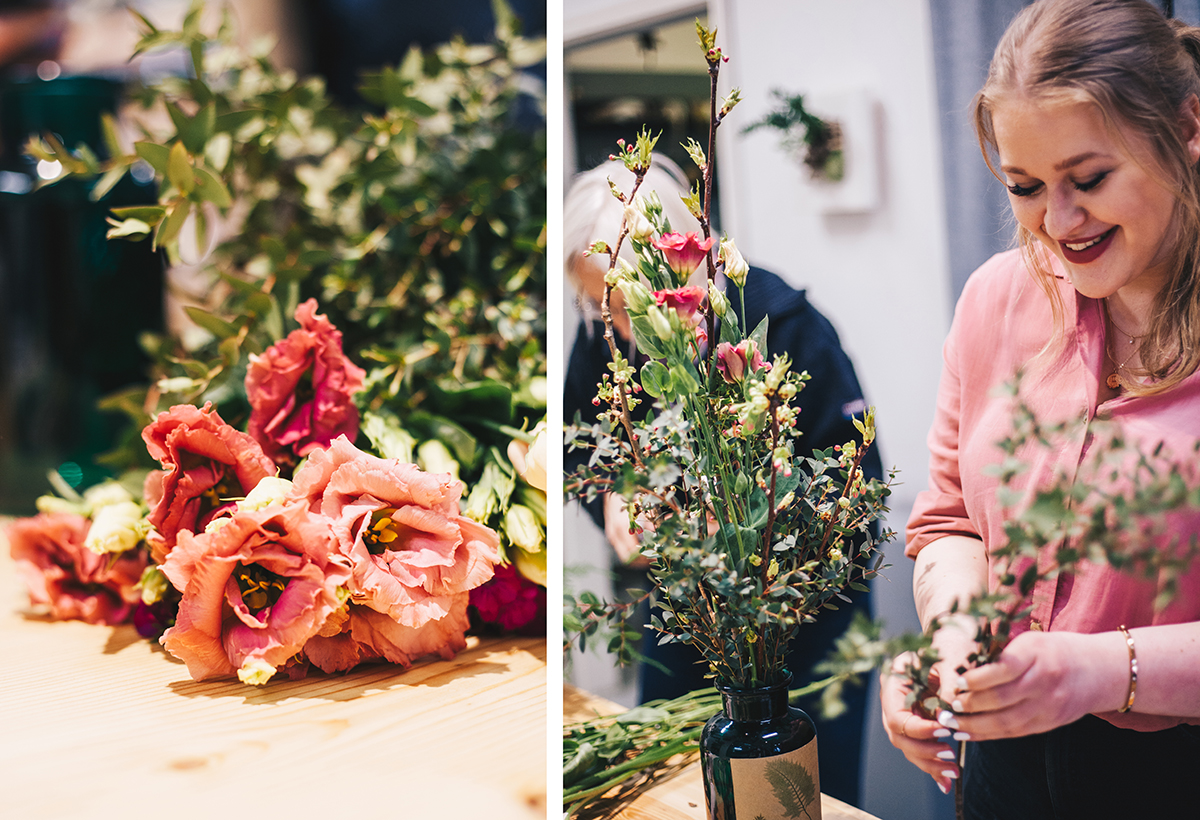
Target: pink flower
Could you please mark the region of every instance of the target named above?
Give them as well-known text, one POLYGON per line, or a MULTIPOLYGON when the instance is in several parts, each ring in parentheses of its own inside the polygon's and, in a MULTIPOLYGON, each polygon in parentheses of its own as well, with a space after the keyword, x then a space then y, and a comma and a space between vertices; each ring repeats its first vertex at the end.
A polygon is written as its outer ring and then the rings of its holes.
POLYGON ((112 556, 97 554, 83 546, 90 524, 83 516, 70 513, 44 513, 31 518, 18 519, 7 528, 10 551, 34 605, 47 605, 54 619, 75 619, 97 624, 115 625, 127 621, 141 594, 134 589, 146 565, 144 550, 125 552, 109 567, 112 556))
POLYGON ((471 591, 470 602, 485 624, 495 624, 505 631, 517 631, 528 634, 544 634, 547 605, 547 593, 545 588, 525 578, 511 564, 501 564, 496 567, 494 578, 486 584, 471 591))
POLYGON ((161 414, 141 432, 150 455, 160 462, 166 472, 149 474, 145 484, 145 501, 153 507, 148 519, 157 532, 148 537, 155 563, 161 563, 175 544, 178 532, 202 532, 211 520, 232 511, 233 503, 225 499, 244 497, 262 478, 276 474, 275 464, 266 457, 255 440, 225 423, 209 403, 202 409, 189 405, 178 405, 161 414))
POLYGON ((461 644, 468 592, 491 579, 498 556, 498 535, 489 528, 458 514, 462 484, 447 474, 431 474, 393 459, 382 459, 360 451, 341 436, 324 451, 314 451, 294 479, 293 494, 330 520, 339 551, 349 559, 353 572, 350 588, 360 618, 352 624, 352 631, 371 629, 371 647, 390 660, 437 651, 447 640, 461 644), (378 612, 409 632, 391 628, 365 609, 378 612))
POLYGON ((704 288, 697 286, 687 286, 676 289, 657 291, 653 293, 657 305, 675 309, 680 319, 686 327, 693 327, 699 323, 697 313, 703 303, 706 293, 704 288))
POLYGON ((220 527, 198 536, 183 530, 161 569, 182 596, 176 622, 159 640, 168 651, 185 662, 194 680, 233 676, 246 669, 278 669, 303 650, 308 641, 324 631, 336 633, 343 625, 345 615, 337 590, 349 581, 350 571, 338 554, 329 522, 297 502, 233 515, 220 527))
POLYGON ((704 260, 715 242, 715 237, 703 239, 695 232, 682 233, 671 232, 651 241, 653 246, 663 252, 668 265, 681 279, 686 280, 704 260))
POLYGON ((352 400, 352 395, 362 388, 365 373, 345 356, 342 349, 342 335, 324 316, 316 314, 317 300, 310 299, 297 307, 295 318, 302 326, 269 348, 260 356, 251 356, 245 382, 248 399, 252 409, 247 430, 261 445, 266 453, 278 463, 295 463, 296 457, 306 456, 314 449, 327 447, 339 434, 354 439, 358 432, 359 414, 352 400))
POLYGON ((728 383, 735 383, 743 381, 748 371, 752 373, 764 367, 769 369, 770 365, 765 362, 754 341, 746 339, 735 346, 727 342, 720 342, 717 348, 718 368, 724 380, 728 383))

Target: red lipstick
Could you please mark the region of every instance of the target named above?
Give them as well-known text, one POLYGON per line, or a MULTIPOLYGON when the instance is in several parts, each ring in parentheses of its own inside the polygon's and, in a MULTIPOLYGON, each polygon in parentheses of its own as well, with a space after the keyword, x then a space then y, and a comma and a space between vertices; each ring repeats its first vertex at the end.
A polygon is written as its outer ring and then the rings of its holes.
POLYGON ((1074 250, 1067 246, 1067 242, 1063 241, 1058 243, 1067 262, 1078 264, 1085 264, 1095 260, 1108 248, 1115 233, 1117 225, 1100 234, 1095 236, 1070 241, 1070 244, 1075 246, 1088 245, 1081 250, 1074 250))

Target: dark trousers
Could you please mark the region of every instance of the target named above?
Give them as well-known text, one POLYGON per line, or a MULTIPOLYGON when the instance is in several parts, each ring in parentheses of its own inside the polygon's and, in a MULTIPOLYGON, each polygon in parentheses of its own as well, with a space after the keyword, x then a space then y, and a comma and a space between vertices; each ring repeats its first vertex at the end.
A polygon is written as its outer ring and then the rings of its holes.
MULTIPOLYGON (((817 727, 820 788, 822 792, 855 806, 859 805, 859 785, 866 705, 866 686, 847 685, 843 691, 843 700, 847 708, 836 720, 825 720, 820 717, 818 707, 820 693, 795 704, 808 714, 817 727)), ((667 667, 667 673, 649 663, 642 664, 640 671, 640 701, 676 698, 696 689, 711 687, 714 681, 704 678, 706 667, 700 662, 701 656, 693 647, 681 643, 657 644, 658 637, 648 631, 642 650, 646 657, 667 667)), ((788 666, 793 675, 793 687, 799 687, 825 676, 814 674, 813 667, 826 658, 848 626, 855 611, 870 612, 870 593, 855 593, 855 604, 821 612, 815 624, 802 625, 789 647, 788 666)))
POLYGON ((963 775, 964 817, 973 820, 1095 820, 1102 818, 1200 818, 1200 727, 1184 725, 1158 732, 1141 732, 1119 728, 1090 714, 1076 722, 1044 734, 1011 739, 969 743, 963 775))

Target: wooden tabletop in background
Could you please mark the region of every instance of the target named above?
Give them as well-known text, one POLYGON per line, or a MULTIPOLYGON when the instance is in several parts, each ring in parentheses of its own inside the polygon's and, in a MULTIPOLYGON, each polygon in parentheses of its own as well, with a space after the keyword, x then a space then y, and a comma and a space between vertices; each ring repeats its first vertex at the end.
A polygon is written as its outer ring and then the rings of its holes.
POLYGON ((335 812, 344 817, 476 818, 526 820, 546 817, 546 643, 535 638, 469 639, 469 647, 452 661, 425 661, 406 671, 394 665, 369 665, 347 675, 314 674, 301 681, 273 681, 260 688, 235 682, 193 682, 183 665, 127 627, 112 628, 73 622, 51 622, 32 613, 0 536, 0 817, 24 820, 256 817, 335 812))
MULTIPOLYGON (((706 820, 707 816, 702 778, 698 756, 690 762, 676 767, 658 777, 633 800, 603 815, 606 820, 706 820)), ((621 713, 625 708, 568 685, 564 685, 564 719, 568 722, 621 713)), ((879 820, 874 816, 822 793, 821 798, 822 820, 879 820)))

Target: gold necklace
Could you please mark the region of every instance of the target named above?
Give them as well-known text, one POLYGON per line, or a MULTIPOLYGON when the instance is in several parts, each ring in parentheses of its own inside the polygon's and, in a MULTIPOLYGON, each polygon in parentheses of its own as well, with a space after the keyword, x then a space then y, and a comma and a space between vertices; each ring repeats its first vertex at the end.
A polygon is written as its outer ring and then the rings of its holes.
POLYGON ((1119 373, 1138 352, 1135 346, 1137 341, 1146 337, 1148 333, 1135 336, 1127 332, 1117 324, 1113 318, 1107 302, 1107 297, 1103 299, 1105 316, 1108 322, 1116 331, 1128 338, 1130 346, 1134 348, 1122 362, 1118 363, 1106 344, 1106 353, 1110 359, 1116 366, 1115 370, 1108 375, 1106 383, 1110 389, 1119 389, 1124 383, 1119 373))
POLYGON ((1136 348, 1121 363, 1117 364, 1115 359, 1109 351, 1108 355, 1110 359, 1116 365, 1116 369, 1107 376, 1106 383, 1109 388, 1116 390, 1123 386, 1123 381, 1120 375, 1120 371, 1125 368, 1127 364, 1138 352, 1136 348))

